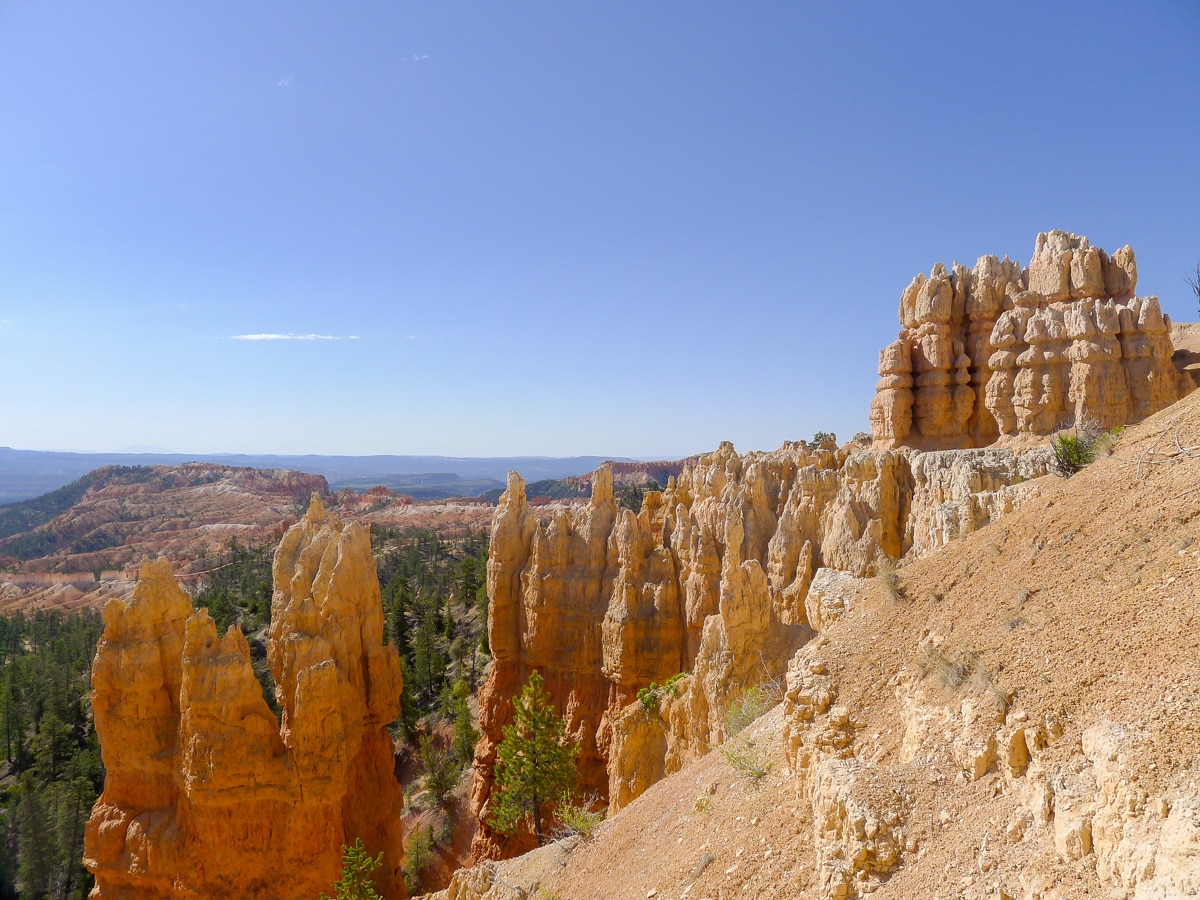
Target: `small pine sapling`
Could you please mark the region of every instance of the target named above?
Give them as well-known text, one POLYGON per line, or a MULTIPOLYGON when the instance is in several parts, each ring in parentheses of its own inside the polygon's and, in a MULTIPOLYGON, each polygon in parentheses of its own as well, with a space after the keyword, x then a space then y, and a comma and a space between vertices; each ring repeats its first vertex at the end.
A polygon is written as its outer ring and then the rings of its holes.
POLYGON ((374 859, 368 854, 362 844, 361 838, 356 838, 353 846, 343 845, 341 877, 332 885, 335 892, 333 899, 322 891, 319 900, 382 900, 374 888, 373 873, 382 863, 383 855, 382 851, 374 859))

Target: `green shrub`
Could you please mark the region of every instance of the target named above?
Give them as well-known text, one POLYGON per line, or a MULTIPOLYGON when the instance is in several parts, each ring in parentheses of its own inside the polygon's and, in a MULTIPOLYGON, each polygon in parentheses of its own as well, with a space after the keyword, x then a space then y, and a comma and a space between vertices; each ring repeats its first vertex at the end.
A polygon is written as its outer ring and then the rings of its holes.
POLYGON ((739 698, 726 709, 725 720, 727 734, 732 737, 738 733, 781 701, 783 692, 782 685, 775 681, 769 680, 759 684, 744 688, 739 698))
POLYGON ((595 795, 586 798, 574 799, 569 794, 563 796, 555 807, 554 816, 558 823, 557 837, 565 837, 577 835, 586 840, 604 819, 606 812, 604 808, 594 809, 600 803, 595 795))
POLYGON ((1094 461, 1095 457, 1090 446, 1078 437, 1073 435, 1060 435, 1054 442, 1055 467, 1059 474, 1068 477, 1076 473, 1094 461))
POLYGON ((755 780, 760 779, 770 771, 770 764, 767 760, 765 752, 753 742, 739 740, 722 745, 719 749, 722 755, 733 768, 740 773, 755 780))
POLYGON ((1061 433, 1053 440, 1054 468, 1062 477, 1069 477, 1078 472, 1099 458, 1109 455, 1122 429, 1105 430, 1091 422, 1073 427, 1074 434, 1061 433))
POLYGON ((658 689, 656 683, 652 682, 648 687, 640 689, 637 694, 637 698, 642 707, 647 713, 651 713, 657 708, 658 698, 658 689))
POLYGON ((685 672, 681 672, 672 676, 664 683, 663 688, 670 693, 672 697, 678 697, 680 692, 679 684, 683 678, 687 677, 691 673, 685 672))
POLYGON ((691 673, 681 672, 669 677, 661 687, 652 681, 648 687, 640 689, 637 694, 637 699, 647 713, 652 713, 657 709, 660 696, 667 693, 672 697, 678 697, 681 691, 680 682, 691 673))
POLYGON ((431 828, 417 825, 405 841, 406 856, 403 873, 406 890, 409 897, 422 892, 422 879, 433 859, 433 841, 431 828))

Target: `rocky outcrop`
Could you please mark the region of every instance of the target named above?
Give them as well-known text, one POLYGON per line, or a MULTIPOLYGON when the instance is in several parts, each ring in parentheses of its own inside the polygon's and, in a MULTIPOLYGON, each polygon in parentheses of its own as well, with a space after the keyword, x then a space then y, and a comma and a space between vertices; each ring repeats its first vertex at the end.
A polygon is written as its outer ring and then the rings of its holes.
MULTIPOLYGON (((854 719, 861 711, 839 703, 839 683, 824 658, 822 638, 801 649, 788 666, 784 742, 797 797, 808 805, 817 864, 816 897, 855 898, 874 892, 905 859, 915 861, 929 830, 913 827, 912 797, 939 785, 992 779, 991 797, 1009 796, 1011 813, 996 841, 1017 846, 1031 873, 1061 864, 1087 866, 1116 897, 1191 897, 1200 891, 1200 807, 1193 784, 1179 778, 1165 793, 1145 788, 1145 770, 1135 764, 1144 752, 1144 735, 1106 719, 1083 729, 1075 754, 1062 755, 1064 724, 1057 720, 1034 721, 993 684, 977 675, 947 694, 946 671, 927 661, 942 651, 935 641, 926 647, 926 672, 903 671, 885 683, 903 737, 897 753, 887 765, 872 761, 872 741, 864 740, 854 719)), ((987 872, 987 837, 983 836, 979 867, 987 872)), ((1032 888, 1027 896, 1044 896, 1032 888)))
MULTIPOLYGON (((655 781, 727 739, 726 712, 754 684, 778 682, 792 651, 855 605, 882 561, 929 554, 1007 515, 1040 493, 1039 480, 1052 470, 1053 453, 1009 438, 1045 436, 1072 422, 1108 428, 1137 421, 1175 400, 1184 382, 1171 363, 1170 325, 1154 298, 1135 298, 1136 262, 1127 246, 1111 256, 1070 234, 1040 234, 1030 267, 986 256, 973 268, 938 266, 906 288, 900 302, 901 337, 880 354, 881 379, 871 412, 875 443, 786 443, 779 451, 738 455, 728 442, 684 469, 663 492, 648 493, 639 515, 616 506, 609 470, 598 471, 587 507, 559 507, 534 516, 515 473, 495 515, 489 569, 490 625, 495 667, 481 695, 482 738, 476 756, 472 807, 484 822, 473 848, 480 858, 519 850, 486 827, 496 749, 515 694, 535 668, 580 746, 580 786, 620 809, 655 781), (653 689, 681 672, 670 691, 653 689)), ((964 773, 991 765, 999 752, 992 735, 975 735, 987 715, 963 724, 959 752, 964 773)), ((840 882, 845 890, 866 890, 877 873, 840 882)))
POLYGON ((1038 479, 1053 471, 1054 459, 1052 452, 1047 446, 1022 453, 1003 448, 988 448, 954 451, 911 452, 907 455, 912 486, 910 513, 905 525, 904 551, 917 556, 943 548, 952 541, 976 531, 1012 511, 1038 494, 1038 479))
POLYGON ((906 789, 906 774, 855 756, 857 730, 848 707, 838 704, 838 687, 821 653, 821 639, 803 648, 790 662, 786 679, 784 745, 797 796, 809 806, 812 838, 816 857, 816 896, 828 898, 854 898, 873 892, 900 862, 904 851, 916 849, 915 841, 906 828, 911 813, 912 797, 906 789))
POLYGON ((360 837, 370 854, 384 853, 375 881, 384 897, 401 897, 400 788, 393 776, 394 757, 386 726, 397 716, 401 683, 398 654, 384 642, 382 609, 367 527, 340 525, 314 497, 306 517, 285 534, 275 556, 269 659, 283 716, 276 719, 251 668, 249 643, 236 626, 221 636, 205 610, 193 613, 189 597, 176 585, 167 561, 145 563, 133 595, 104 607, 105 630, 93 668, 95 720, 107 772, 104 790, 87 825, 84 862, 96 879, 95 898, 269 897, 311 899, 330 887, 340 871, 341 846, 360 837))
POLYGON ((1007 258, 981 257, 975 267, 935 265, 929 276, 918 275, 900 297, 900 338, 881 352, 877 391, 871 407, 872 432, 878 446, 941 449, 987 446, 1001 437, 1048 435, 1072 424, 1092 423, 1106 429, 1136 422, 1170 404, 1192 387, 1173 368, 1169 318, 1163 315, 1156 297, 1136 298, 1137 267, 1132 249, 1125 246, 1110 256, 1081 237, 1056 231, 1040 234, 1027 270, 1007 258))
MULTIPOLYGON (((1021 782, 1019 795, 1023 802, 1008 822, 1007 835, 1010 842, 1042 847, 1065 863, 1086 862, 1115 897, 1158 898, 1194 896, 1200 893, 1200 803, 1192 783, 1163 793, 1145 789, 1135 763, 1143 749, 1144 737, 1133 729, 1105 719, 1083 730, 1079 754, 1066 763, 1043 765, 1036 755, 1021 782)), ((1031 735, 1031 747, 1045 746, 1044 738, 1036 742, 1031 735)))
POLYGON ((1045 458, 1006 450, 979 451, 962 462, 912 450, 880 451, 829 441, 819 447, 793 442, 774 452, 739 455, 728 442, 683 471, 662 493, 649 493, 639 515, 616 506, 607 470, 598 470, 588 507, 560 507, 536 517, 514 472, 495 515, 489 564, 490 636, 495 666, 481 693, 481 741, 477 749, 472 805, 483 824, 473 847, 479 857, 507 855, 526 848, 491 832, 486 823, 496 749, 515 696, 533 668, 541 672, 549 694, 579 745, 580 787, 620 809, 657 780, 727 739, 726 711, 750 686, 781 680, 786 661, 815 628, 842 610, 834 569, 852 581, 874 574, 879 561, 940 546, 999 517, 1037 490, 1024 482, 1048 471, 1045 458), (645 704, 636 702, 637 693, 688 672, 645 704), (816 573, 826 587, 813 598, 809 592, 816 573))

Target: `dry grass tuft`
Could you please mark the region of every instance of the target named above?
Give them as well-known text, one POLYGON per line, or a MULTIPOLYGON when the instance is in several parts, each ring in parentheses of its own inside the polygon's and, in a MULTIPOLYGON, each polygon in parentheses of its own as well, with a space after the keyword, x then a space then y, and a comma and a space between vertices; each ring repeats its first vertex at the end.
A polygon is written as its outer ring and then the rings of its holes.
POLYGON ((886 595, 894 602, 901 602, 906 600, 907 596, 896 569, 894 562, 889 559, 885 559, 877 566, 877 576, 884 588, 886 595))

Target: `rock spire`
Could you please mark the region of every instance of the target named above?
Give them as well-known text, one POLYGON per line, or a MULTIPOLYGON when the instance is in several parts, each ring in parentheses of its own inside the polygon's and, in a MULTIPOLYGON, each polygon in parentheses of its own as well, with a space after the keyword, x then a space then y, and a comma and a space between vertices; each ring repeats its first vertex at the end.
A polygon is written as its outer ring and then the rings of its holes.
POLYGON ((95 898, 215 898, 257 896, 311 900, 330 888, 340 870, 341 846, 360 837, 370 854, 384 853, 375 881, 384 898, 402 897, 400 812, 403 796, 393 775, 394 755, 386 727, 397 716, 402 675, 396 650, 384 641, 380 594, 366 526, 341 526, 314 497, 307 515, 285 534, 274 558, 274 590, 268 656, 283 717, 276 719, 252 670, 249 642, 235 625, 221 636, 205 609, 193 613, 190 599, 177 585, 166 560, 145 563, 131 599, 110 601, 103 610, 105 627, 93 668, 95 718, 107 773, 104 791, 93 810, 85 835, 85 864, 96 877, 95 898))

